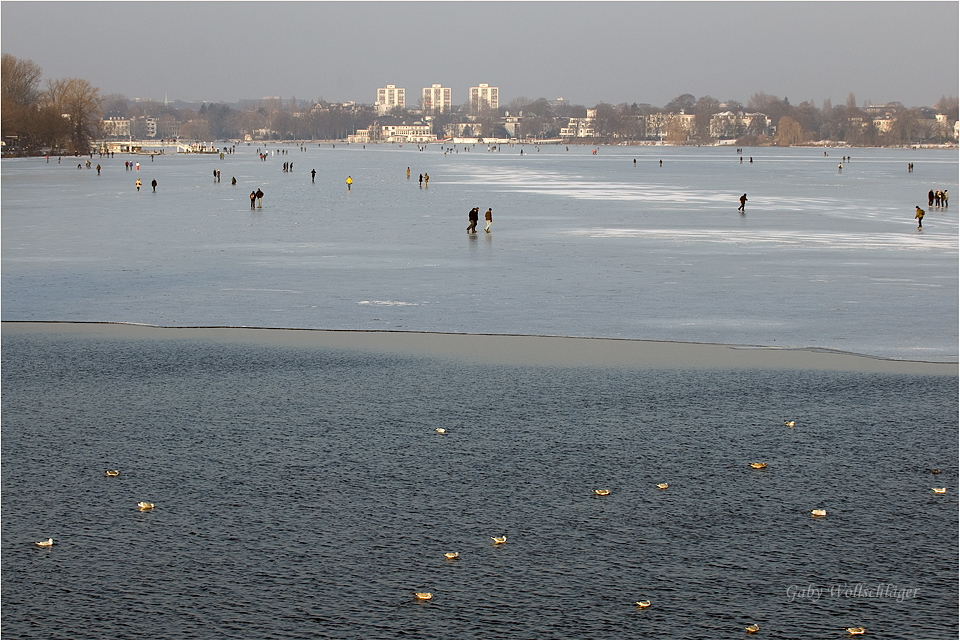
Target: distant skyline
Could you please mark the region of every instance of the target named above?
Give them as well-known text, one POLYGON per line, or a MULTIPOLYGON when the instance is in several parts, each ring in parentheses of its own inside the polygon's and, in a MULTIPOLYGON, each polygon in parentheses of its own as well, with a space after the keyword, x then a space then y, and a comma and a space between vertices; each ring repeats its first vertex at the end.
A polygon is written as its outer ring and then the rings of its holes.
POLYGON ((858 103, 899 101, 908 106, 932 105, 943 95, 958 96, 960 3, 954 2, 221 2, 25 2, 4 0, 0 5, 0 49, 41 65, 44 80, 69 77, 86 78, 104 94, 120 93, 132 98, 227 102, 278 95, 284 99, 375 102, 377 88, 392 84, 406 89, 409 107, 415 107, 421 88, 437 83, 453 88, 453 103, 466 104, 468 88, 483 83, 499 87, 501 108, 516 98, 560 98, 590 107, 599 102, 664 104, 684 93, 746 103, 756 91, 787 98, 795 105, 805 100, 842 104, 852 91, 858 103))

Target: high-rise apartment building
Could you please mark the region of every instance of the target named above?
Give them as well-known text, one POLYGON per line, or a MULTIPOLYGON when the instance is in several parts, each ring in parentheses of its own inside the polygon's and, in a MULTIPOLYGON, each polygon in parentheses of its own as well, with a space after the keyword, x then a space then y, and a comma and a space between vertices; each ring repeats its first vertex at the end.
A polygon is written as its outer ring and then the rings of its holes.
POLYGON ((383 114, 388 112, 395 107, 405 108, 405 89, 388 84, 385 88, 378 88, 376 106, 378 113, 383 114))
POLYGON ((450 111, 452 107, 452 90, 437 84, 433 84, 432 87, 422 89, 422 103, 424 112, 428 113, 445 112, 450 111))
POLYGON ((470 88, 470 106, 472 110, 477 111, 485 107, 488 107, 495 110, 499 107, 498 87, 491 87, 486 84, 479 84, 479 86, 470 88))

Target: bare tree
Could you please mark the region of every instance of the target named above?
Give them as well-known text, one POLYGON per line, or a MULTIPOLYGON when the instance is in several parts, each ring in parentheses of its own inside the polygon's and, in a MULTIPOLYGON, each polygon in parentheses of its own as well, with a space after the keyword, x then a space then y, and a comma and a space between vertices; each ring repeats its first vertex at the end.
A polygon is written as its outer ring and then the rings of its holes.
POLYGON ((20 106, 34 106, 38 103, 40 94, 38 87, 42 76, 42 70, 37 64, 30 60, 19 59, 9 54, 2 54, 0 62, 0 82, 5 109, 9 101, 20 106))
POLYGON ((98 137, 101 119, 101 104, 102 100, 98 88, 94 87, 86 80, 74 77, 67 82, 64 107, 64 114, 68 114, 71 124, 71 142, 75 151, 86 154, 89 150, 91 141, 98 137))
POLYGON ((702 143, 710 142, 712 138, 710 131, 710 125, 712 116, 720 111, 720 102, 710 96, 704 96, 698 99, 693 109, 695 116, 694 128, 693 135, 696 140, 702 143))
POLYGON ((682 112, 687 113, 691 113, 696 103, 696 98, 691 94, 682 94, 663 106, 663 111, 667 113, 678 113, 682 112))
POLYGON ((41 68, 34 62, 17 58, 9 54, 2 54, 1 72, 2 78, 2 88, 0 102, 0 130, 3 136, 17 139, 17 153, 22 153, 41 138, 42 123, 45 119, 38 113, 40 92, 38 88, 42 72, 41 68))
POLYGON ((795 120, 788 116, 782 116, 777 131, 776 139, 779 146, 787 147, 802 142, 803 138, 803 131, 801 125, 795 120))

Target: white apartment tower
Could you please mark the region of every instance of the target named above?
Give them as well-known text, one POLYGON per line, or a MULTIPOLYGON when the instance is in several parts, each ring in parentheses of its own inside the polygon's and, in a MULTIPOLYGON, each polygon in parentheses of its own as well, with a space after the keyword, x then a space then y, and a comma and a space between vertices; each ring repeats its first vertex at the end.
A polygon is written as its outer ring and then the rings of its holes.
POLYGON ((422 103, 424 112, 430 113, 439 112, 447 112, 451 110, 452 106, 452 89, 443 87, 439 84, 433 84, 431 88, 422 88, 422 103))
POLYGON ((470 88, 470 106, 474 111, 478 111, 485 106, 495 110, 499 107, 498 87, 491 87, 486 84, 479 84, 479 86, 470 88))
POLYGON ((405 89, 388 84, 385 88, 378 88, 377 99, 375 106, 379 114, 384 114, 397 106, 405 109, 405 89))

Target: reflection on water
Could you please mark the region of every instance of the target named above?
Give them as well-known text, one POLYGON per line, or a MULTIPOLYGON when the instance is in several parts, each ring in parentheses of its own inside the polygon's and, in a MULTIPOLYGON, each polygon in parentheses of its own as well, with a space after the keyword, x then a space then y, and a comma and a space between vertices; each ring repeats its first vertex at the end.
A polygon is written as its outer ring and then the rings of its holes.
POLYGON ((501 366, 313 348, 296 349, 184 340, 110 340, 72 335, 4 335, 2 346, 3 635, 16 638, 742 638, 751 622, 768 638, 832 638, 859 624, 875 637, 957 638, 957 377, 804 371, 703 371, 501 366), (47 550, 33 544, 49 536, 57 543, 47 550), (430 591, 433 599, 418 602, 413 591, 430 591), (152 502, 156 509, 140 512, 137 501, 152 502), (507 543, 495 546, 489 537, 506 534, 507 543))

